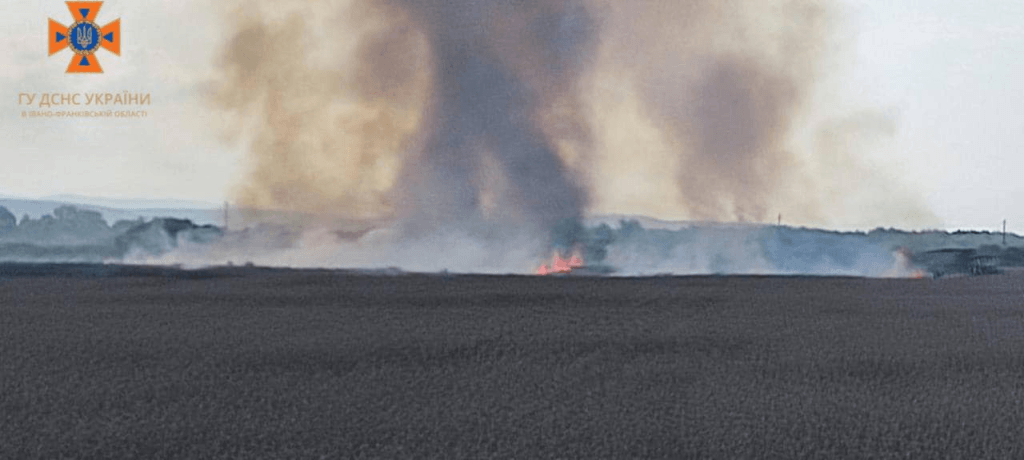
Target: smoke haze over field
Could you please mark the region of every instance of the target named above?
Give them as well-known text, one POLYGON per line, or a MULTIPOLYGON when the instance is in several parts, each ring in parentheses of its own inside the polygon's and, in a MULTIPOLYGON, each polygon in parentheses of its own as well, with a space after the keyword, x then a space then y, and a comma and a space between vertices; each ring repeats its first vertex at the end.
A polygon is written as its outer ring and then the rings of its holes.
MULTIPOLYGON (((395 217, 425 229, 486 220, 510 220, 518 225, 546 227, 563 218, 574 218, 589 212, 669 213, 678 218, 727 221, 769 221, 780 211, 798 223, 845 225, 933 225, 936 219, 913 194, 883 184, 893 180, 860 163, 849 152, 851 136, 863 135, 855 116, 811 113, 814 91, 831 61, 837 10, 827 2, 691 1, 686 2, 528 1, 334 1, 328 2, 247 2, 231 13, 234 32, 220 57, 221 78, 210 93, 214 104, 236 115, 235 129, 251 143, 250 172, 239 186, 238 198, 244 205, 328 213, 352 217, 395 217), (813 132, 813 142, 801 142, 797 134, 813 132)), ((886 139, 885 129, 867 134, 886 139)))
MULTIPOLYGON (((530 272, 538 261, 535 241, 515 237, 500 244, 458 230, 419 238, 395 238, 394 229, 382 228, 361 233, 324 229, 299 229, 287 225, 265 224, 234 231, 175 218, 120 220, 110 226, 99 212, 63 205, 37 219, 26 216, 20 220, 0 205, 0 263, 114 263, 176 265, 188 268, 238 264, 269 266, 343 268, 359 270, 380 270, 395 274, 403 271, 510 274, 530 272)), ((839 275, 878 277, 936 276, 999 273, 1002 268, 1024 267, 1024 238, 1014 234, 925 232, 918 233, 890 230, 845 233, 802 228, 748 224, 711 224, 689 225, 653 220, 616 220, 610 217, 584 222, 561 222, 552 235, 573 234, 576 244, 570 251, 590 264, 576 271, 582 274, 623 276, 717 274, 839 275)))
POLYGON ((368 0, 298 1, 290 2, 246 1, 226 15, 232 31, 218 58, 219 75, 207 92, 212 104, 232 117, 227 138, 249 144, 248 173, 238 184, 237 197, 242 206, 328 215, 345 222, 391 222, 396 238, 443 246, 473 239, 500 257, 509 248, 531 240, 540 254, 549 246, 573 246, 573 234, 556 242, 550 234, 562 222, 608 212, 730 222, 767 222, 784 212, 788 222, 833 226, 934 225, 937 219, 917 198, 850 150, 883 144, 893 127, 881 116, 820 113, 819 85, 836 59, 838 9, 823 1, 656 1, 616 2, 608 0, 368 0))

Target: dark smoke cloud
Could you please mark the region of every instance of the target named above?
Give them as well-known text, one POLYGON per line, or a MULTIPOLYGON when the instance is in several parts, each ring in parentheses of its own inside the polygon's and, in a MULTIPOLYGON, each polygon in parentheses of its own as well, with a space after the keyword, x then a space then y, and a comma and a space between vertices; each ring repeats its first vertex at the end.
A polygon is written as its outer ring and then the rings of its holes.
MULTIPOLYGON (((250 144, 250 171, 237 191, 241 205, 396 222, 406 235, 424 235, 456 229, 473 237, 504 236, 509 232, 544 234, 593 212, 648 213, 652 209, 688 219, 728 221, 767 221, 784 211, 789 221, 806 224, 934 225, 934 218, 909 192, 896 188, 872 187, 836 192, 835 182, 851 173, 865 176, 864 183, 881 184, 873 169, 859 165, 858 156, 845 151, 843 124, 813 116, 815 91, 827 67, 836 14, 829 2, 807 0, 763 1, 458 0, 301 0, 293 2, 247 1, 232 15, 231 35, 221 54, 218 80, 211 86, 210 99, 234 118, 233 133, 250 144)), ((546 241, 559 247, 573 242, 546 241)))
POLYGON ((401 2, 416 18, 432 51, 434 79, 423 131, 425 142, 418 154, 408 162, 402 176, 407 188, 403 190, 402 201, 415 224, 479 220, 483 211, 481 200, 489 193, 492 207, 500 211, 499 221, 512 216, 516 224, 546 228, 563 218, 580 219, 586 204, 586 195, 562 161, 540 121, 552 102, 573 102, 572 85, 585 71, 586 56, 593 55, 594 30, 592 20, 581 2, 567 1, 555 2, 537 0, 513 2, 499 0, 467 2, 411 1, 401 2), (487 178, 496 176, 504 182, 499 189, 487 178))
POLYGON ((580 219, 587 205, 585 189, 559 155, 557 142, 583 144, 589 139, 580 115, 576 83, 585 73, 596 46, 595 24, 583 2, 519 1, 398 1, 305 3, 300 12, 281 21, 242 11, 236 31, 221 56, 222 79, 211 93, 214 102, 251 125, 252 169, 239 194, 242 205, 332 213, 354 217, 394 217, 418 234, 451 225, 486 232, 515 225, 530 230, 544 230, 561 219, 580 219), (301 18, 328 13, 340 26, 321 31, 301 18))

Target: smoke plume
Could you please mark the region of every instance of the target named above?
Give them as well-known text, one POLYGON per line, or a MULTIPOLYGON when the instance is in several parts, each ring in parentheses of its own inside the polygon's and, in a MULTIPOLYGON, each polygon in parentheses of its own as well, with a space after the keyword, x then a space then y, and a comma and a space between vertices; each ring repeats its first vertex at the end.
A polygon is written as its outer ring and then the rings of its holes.
POLYGON ((252 171, 239 192, 244 205, 340 214, 349 217, 400 217, 410 229, 428 231, 445 224, 471 227, 486 220, 543 229, 560 220, 580 218, 587 204, 585 189, 559 155, 559 144, 586 144, 586 126, 574 119, 581 113, 576 83, 584 76, 596 44, 595 25, 583 2, 451 2, 421 1, 305 3, 284 19, 271 19, 246 8, 222 56, 223 80, 213 93, 214 100, 252 128, 252 171), (330 16, 338 23, 322 30, 302 18, 330 16))
POLYGON ((936 219, 909 191, 894 198, 883 177, 848 152, 842 115, 816 113, 818 84, 828 73, 837 14, 828 1, 709 0, 620 2, 608 0, 298 0, 287 3, 257 0, 242 3, 229 15, 230 33, 218 60, 218 77, 209 90, 210 101, 230 116, 229 135, 248 144, 249 171, 236 192, 244 207, 298 211, 345 220, 391 222, 403 237, 444 239, 454 233, 487 241, 517 241, 524 235, 542 235, 546 245, 573 243, 551 241, 551 229, 596 213, 627 213, 696 220, 765 222, 784 212, 789 222, 824 225, 933 225, 936 219))

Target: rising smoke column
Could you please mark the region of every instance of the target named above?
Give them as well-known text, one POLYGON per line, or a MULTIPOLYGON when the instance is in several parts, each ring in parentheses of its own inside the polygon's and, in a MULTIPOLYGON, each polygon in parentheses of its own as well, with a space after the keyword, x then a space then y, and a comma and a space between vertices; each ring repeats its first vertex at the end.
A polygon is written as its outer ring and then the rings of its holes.
MULTIPOLYGON (((594 14, 602 18, 602 44, 593 80, 591 120, 598 138, 596 181, 592 192, 597 211, 716 221, 774 222, 779 212, 792 224, 866 227, 901 225, 935 225, 938 221, 913 192, 882 184, 899 182, 882 169, 863 164, 865 141, 855 147, 848 141, 866 132, 845 130, 856 125, 845 120, 864 116, 839 112, 826 85, 844 65, 843 42, 852 36, 844 34, 842 10, 835 2, 804 0, 767 1, 753 0, 692 0, 676 2, 648 1, 631 2, 595 1, 594 14)), ((874 132, 876 148, 889 136, 883 132, 874 132)))
POLYGON ((267 15, 248 1, 221 59, 222 77, 211 93, 214 104, 235 114, 250 127, 252 168, 239 193, 243 205, 341 214, 351 217, 387 217, 397 220, 408 233, 428 233, 451 227, 483 234, 508 231, 543 232, 560 220, 581 218, 587 203, 585 187, 560 156, 560 150, 587 144, 589 136, 581 115, 576 82, 584 75, 596 44, 595 25, 583 1, 397 1, 370 2, 301 2, 293 14, 267 15), (339 24, 321 29, 314 18, 327 16, 339 24))
MULTIPOLYGON (((829 1, 692 0, 683 2, 601 2, 602 16, 607 19, 600 77, 613 82, 629 95, 614 107, 633 114, 602 123, 611 134, 621 132, 633 142, 604 153, 608 170, 629 170, 631 163, 648 161, 663 172, 646 172, 670 183, 676 190, 661 189, 659 193, 677 199, 688 219, 722 221, 765 221, 794 195, 818 195, 815 182, 793 148, 791 137, 801 118, 817 82, 833 17, 829 1), (627 149, 643 152, 631 155, 620 153, 627 149), (645 138, 631 133, 653 131, 645 138)), ((820 218, 817 202, 803 204, 806 214, 820 218)))
MULTIPOLYGON (((432 50, 434 79, 423 131, 424 144, 404 169, 402 202, 415 225, 479 221, 487 208, 496 210, 491 219, 543 231, 563 219, 580 219, 586 204, 585 192, 559 155, 555 144, 542 123, 554 104, 577 106, 573 87, 586 68, 587 56, 593 55, 594 24, 582 2, 537 0, 513 2, 498 0, 453 2, 445 0, 423 1, 400 1, 418 20, 432 50)), ((586 132, 572 132, 574 139, 586 138, 586 132)))
POLYGON ((315 2, 246 1, 235 4, 224 14, 230 31, 217 63, 219 72, 208 91, 210 103, 229 117, 225 131, 230 140, 247 143, 246 176, 239 182, 234 199, 244 208, 285 210, 353 219, 380 219, 394 216, 393 195, 398 175, 422 119, 430 78, 429 48, 404 11, 378 2, 333 1, 315 2))
POLYGON ((242 206, 294 210, 397 223, 405 236, 417 236, 454 230, 485 239, 508 240, 510 232, 542 236, 589 212, 660 213, 691 219, 727 221, 767 221, 784 211, 789 221, 810 224, 849 224, 854 216, 896 218, 885 225, 918 224, 932 216, 909 195, 889 196, 887 187, 856 187, 884 182, 845 148, 845 123, 830 122, 821 130, 814 112, 814 93, 829 64, 836 10, 829 2, 806 0, 764 1, 458 0, 299 0, 292 2, 246 1, 228 15, 229 33, 210 92, 211 102, 232 116, 231 132, 249 144, 249 171, 236 193, 242 206), (815 139, 801 144, 800 135, 815 139))

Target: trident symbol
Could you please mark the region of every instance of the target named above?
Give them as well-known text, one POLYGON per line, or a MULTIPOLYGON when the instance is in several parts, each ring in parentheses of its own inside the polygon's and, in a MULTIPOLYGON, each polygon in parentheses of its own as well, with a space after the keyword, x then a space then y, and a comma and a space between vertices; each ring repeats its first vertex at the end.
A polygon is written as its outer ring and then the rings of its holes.
POLYGON ((76 29, 76 39, 77 43, 81 48, 85 49, 89 47, 92 42, 92 32, 86 32, 84 27, 76 29))
POLYGON ((104 1, 73 0, 65 2, 74 20, 70 26, 66 26, 50 18, 48 25, 48 49, 51 56, 65 49, 70 48, 74 55, 67 69, 67 73, 103 73, 97 58, 96 53, 102 48, 116 55, 120 55, 121 49, 121 28, 120 19, 116 19, 112 22, 102 27, 95 22, 104 1))

